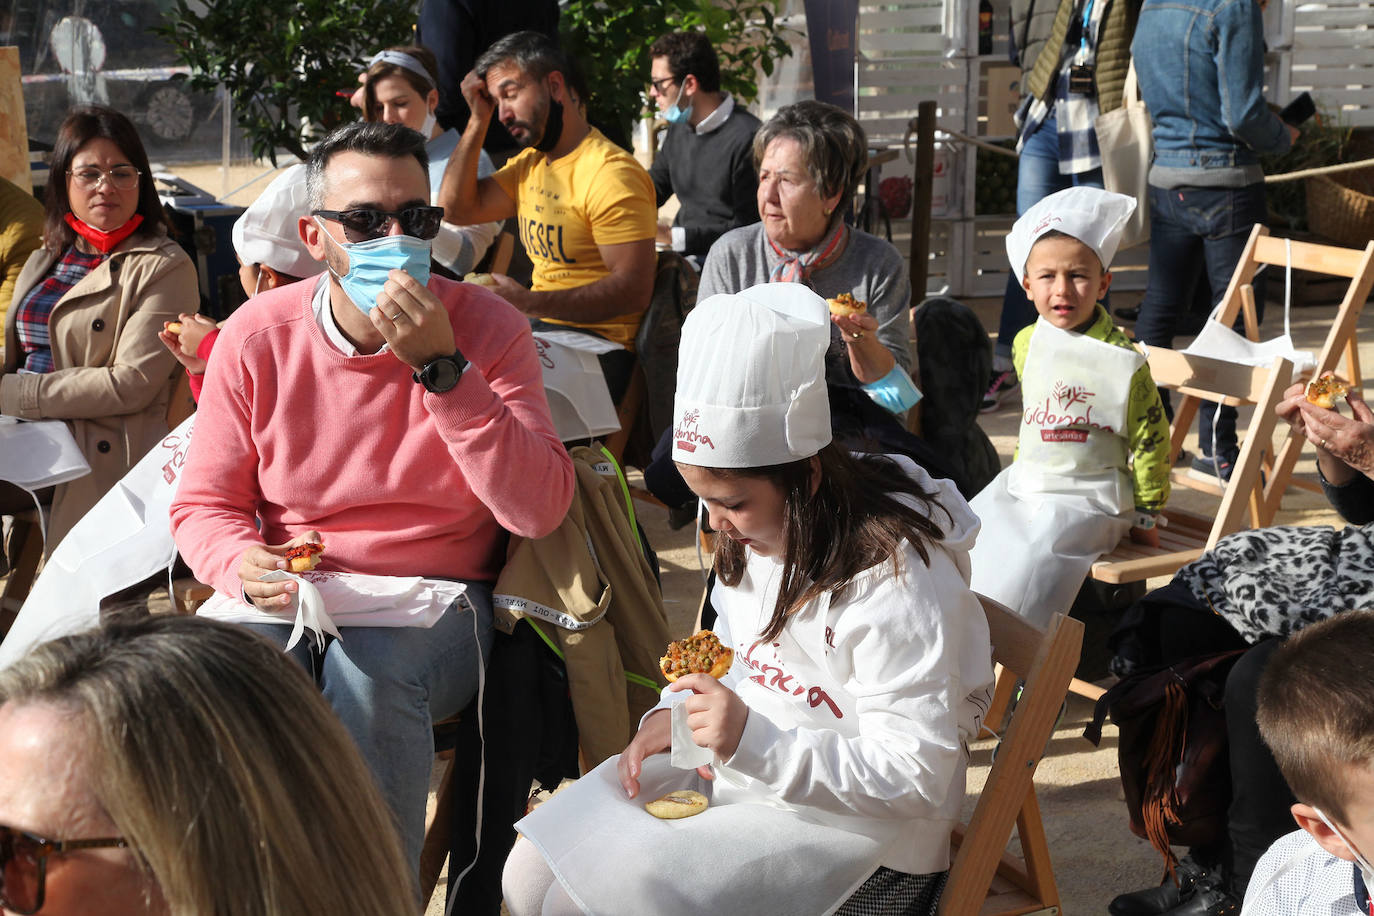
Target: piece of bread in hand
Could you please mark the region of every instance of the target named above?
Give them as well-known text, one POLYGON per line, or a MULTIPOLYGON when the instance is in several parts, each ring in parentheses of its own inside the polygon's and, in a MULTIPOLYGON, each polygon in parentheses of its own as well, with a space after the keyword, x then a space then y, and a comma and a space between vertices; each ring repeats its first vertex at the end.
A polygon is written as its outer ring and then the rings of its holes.
POLYGON ((470 273, 464 277, 464 282, 491 288, 497 285, 491 273, 470 273))
POLYGON ((1306 391, 1306 397, 1309 402, 1327 409, 1334 409, 1338 398, 1343 398, 1349 390, 1348 386, 1333 376, 1325 376, 1311 380, 1306 391))
POLYGON ((720 679, 728 672, 733 660, 733 650, 723 645, 711 630, 702 630, 692 636, 669 643, 667 654, 660 659, 660 668, 666 679, 672 682, 687 674, 704 673, 720 679))
POLYGON ((285 554, 285 558, 288 562, 290 572, 299 573, 314 569, 320 563, 320 556, 324 550, 323 543, 308 542, 288 549, 285 554))
POLYGON ((838 296, 827 300, 827 304, 832 315, 853 317, 867 313, 867 303, 856 299, 851 293, 842 293, 838 296))
POLYGON ((179 335, 182 331, 182 324, 178 321, 165 322, 165 330, 170 333, 179 335))
POLYGON ((709 806, 709 801, 704 795, 693 790, 676 790, 665 795, 658 799, 645 803, 645 810, 655 817, 662 819, 679 819, 699 814, 709 806))

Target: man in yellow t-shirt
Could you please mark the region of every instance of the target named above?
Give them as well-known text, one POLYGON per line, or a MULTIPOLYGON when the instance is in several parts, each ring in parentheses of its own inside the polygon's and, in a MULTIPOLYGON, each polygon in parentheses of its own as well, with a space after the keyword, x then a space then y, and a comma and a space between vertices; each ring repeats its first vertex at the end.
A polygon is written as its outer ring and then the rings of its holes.
POLYGON ((463 83, 463 93, 473 113, 445 172, 438 199, 449 220, 461 225, 517 217, 522 241, 534 267, 532 289, 527 289, 501 274, 493 276, 496 291, 532 319, 588 330, 628 348, 600 357, 613 400, 620 400, 633 368, 634 337, 652 294, 655 267, 656 203, 652 180, 636 160, 587 123, 579 82, 566 56, 542 33, 518 32, 500 39, 480 57, 463 83), (525 149, 491 177, 477 179, 477 159, 493 111, 498 110, 501 123, 525 149))

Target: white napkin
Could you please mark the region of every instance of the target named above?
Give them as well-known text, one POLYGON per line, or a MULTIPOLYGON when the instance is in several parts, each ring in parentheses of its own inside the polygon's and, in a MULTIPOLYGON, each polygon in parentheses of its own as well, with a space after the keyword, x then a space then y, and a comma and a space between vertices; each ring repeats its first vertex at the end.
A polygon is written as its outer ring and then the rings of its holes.
POLYGON ((695 743, 688 722, 688 713, 685 702, 678 702, 670 709, 671 723, 671 745, 670 762, 673 767, 681 769, 694 769, 699 766, 708 765, 714 762, 714 752, 695 743))
POLYGON ((0 416, 0 479, 11 482, 29 491, 66 482, 90 473, 90 467, 65 422, 60 420, 24 421, 14 417, 0 416))

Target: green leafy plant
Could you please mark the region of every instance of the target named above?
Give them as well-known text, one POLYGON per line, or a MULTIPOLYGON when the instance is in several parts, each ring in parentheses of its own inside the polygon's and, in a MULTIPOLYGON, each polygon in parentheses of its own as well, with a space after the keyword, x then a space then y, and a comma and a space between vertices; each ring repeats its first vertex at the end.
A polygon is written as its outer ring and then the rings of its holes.
POLYGON ((712 42, 721 60, 722 87, 747 104, 758 96, 757 69, 770 76, 777 60, 792 54, 792 42, 803 36, 777 20, 778 0, 640 0, 613 2, 602 0, 571 0, 561 6, 560 31, 564 46, 577 63, 589 88, 588 116, 622 143, 628 138, 634 122, 643 116, 647 102, 644 92, 650 68, 649 48, 658 37, 670 31, 701 29, 712 42))
POLYGON ((233 103, 236 120, 250 140, 254 156, 275 162, 278 148, 304 159, 309 145, 337 125, 355 119, 346 97, 355 87, 366 56, 376 49, 408 41, 416 14, 416 3, 378 0, 173 0, 158 31, 174 45, 179 62, 191 68, 190 84, 197 90, 213 91, 222 83, 233 103))

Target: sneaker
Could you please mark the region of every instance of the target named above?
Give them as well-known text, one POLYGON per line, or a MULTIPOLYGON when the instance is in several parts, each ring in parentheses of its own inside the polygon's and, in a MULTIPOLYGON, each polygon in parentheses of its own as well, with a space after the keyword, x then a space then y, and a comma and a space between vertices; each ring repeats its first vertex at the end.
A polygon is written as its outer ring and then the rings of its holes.
POLYGON ((1191 471, 1205 476, 1218 478, 1223 482, 1229 481, 1237 455, 1221 455, 1216 458, 1206 455, 1198 455, 1191 461, 1191 471))
POLYGON ((981 403, 980 413, 986 413, 996 410, 999 406, 1001 399, 1015 393, 1019 390, 1019 379, 1013 369, 1007 369, 995 375, 981 403))

